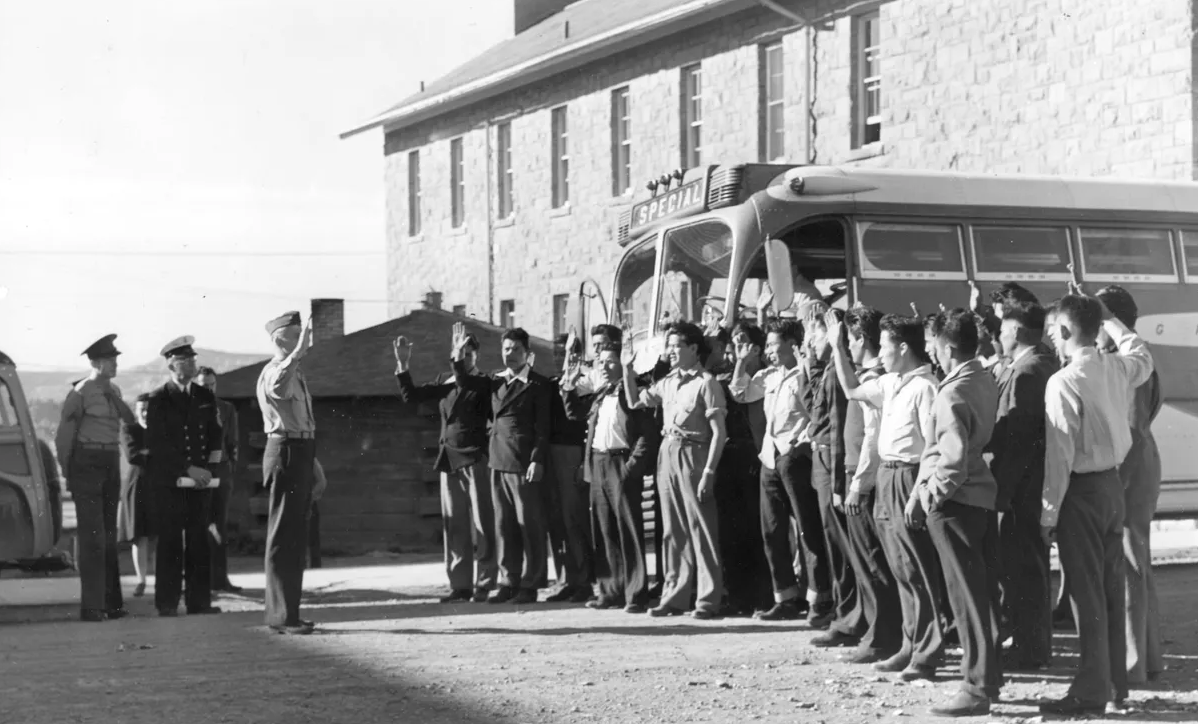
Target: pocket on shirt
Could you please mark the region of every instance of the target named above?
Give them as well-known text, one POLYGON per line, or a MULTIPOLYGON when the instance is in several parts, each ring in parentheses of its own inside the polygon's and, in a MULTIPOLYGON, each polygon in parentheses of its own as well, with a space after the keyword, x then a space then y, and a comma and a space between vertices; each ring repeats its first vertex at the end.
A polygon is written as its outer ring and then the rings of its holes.
POLYGON ((674 427, 684 428, 686 424, 693 416, 699 405, 698 399, 681 404, 679 412, 675 413, 673 420, 674 427))

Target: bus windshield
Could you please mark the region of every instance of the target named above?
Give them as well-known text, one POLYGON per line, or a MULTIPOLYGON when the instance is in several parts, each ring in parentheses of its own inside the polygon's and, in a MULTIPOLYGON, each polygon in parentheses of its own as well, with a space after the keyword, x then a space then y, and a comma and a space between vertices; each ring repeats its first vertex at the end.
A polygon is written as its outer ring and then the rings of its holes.
POLYGON ((725 313, 734 244, 732 231, 721 219, 708 219, 668 231, 663 240, 663 260, 658 323, 659 330, 676 321, 689 321, 703 326, 724 317, 725 313))

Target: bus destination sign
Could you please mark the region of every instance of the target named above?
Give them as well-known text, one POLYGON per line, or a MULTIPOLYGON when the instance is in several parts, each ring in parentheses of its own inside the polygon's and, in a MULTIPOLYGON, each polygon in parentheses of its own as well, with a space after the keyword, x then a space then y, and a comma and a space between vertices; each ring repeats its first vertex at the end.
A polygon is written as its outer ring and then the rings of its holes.
POLYGON ((647 201, 638 204, 633 207, 631 215, 630 232, 650 223, 687 212, 702 211, 706 206, 705 179, 697 179, 647 201))

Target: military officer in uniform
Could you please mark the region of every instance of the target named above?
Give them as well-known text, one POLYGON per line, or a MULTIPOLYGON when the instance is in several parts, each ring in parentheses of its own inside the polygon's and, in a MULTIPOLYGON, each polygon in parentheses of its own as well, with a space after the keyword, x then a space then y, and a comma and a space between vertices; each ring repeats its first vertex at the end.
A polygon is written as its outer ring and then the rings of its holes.
POLYGON ((117 357, 120 353, 113 344, 117 334, 110 334, 95 342, 83 352, 89 359, 92 371, 88 377, 75 383, 66 398, 55 441, 60 467, 67 477, 67 484, 76 506, 78 551, 77 562, 81 587, 81 620, 96 622, 125 616, 120 582, 117 552, 116 523, 120 497, 120 467, 119 438, 121 422, 136 424, 133 412, 122 399, 120 390, 112 381, 117 372, 117 357))
POLYGON ((211 604, 210 553, 208 534, 212 500, 213 468, 221 463, 223 442, 216 397, 211 391, 193 381, 196 371, 194 337, 186 336, 171 341, 160 350, 168 365, 170 380, 150 393, 147 405, 146 443, 149 481, 155 490, 155 510, 158 526, 156 565, 155 605, 160 616, 176 616, 185 579, 186 587, 185 603, 188 614, 220 613, 220 609, 211 604))

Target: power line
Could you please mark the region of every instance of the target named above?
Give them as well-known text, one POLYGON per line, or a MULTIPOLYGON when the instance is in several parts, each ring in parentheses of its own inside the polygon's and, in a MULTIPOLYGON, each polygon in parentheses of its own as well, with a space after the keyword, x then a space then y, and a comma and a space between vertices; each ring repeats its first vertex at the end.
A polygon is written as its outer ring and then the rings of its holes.
POLYGON ((386 255, 384 251, 351 250, 347 251, 303 251, 291 252, 269 251, 258 252, 250 251, 186 251, 182 252, 162 251, 140 251, 124 250, 108 251, 86 250, 0 250, 0 255, 15 256, 78 256, 151 257, 300 257, 362 257, 386 255))

